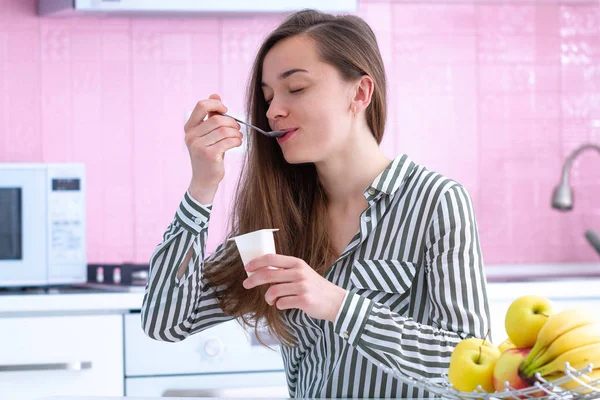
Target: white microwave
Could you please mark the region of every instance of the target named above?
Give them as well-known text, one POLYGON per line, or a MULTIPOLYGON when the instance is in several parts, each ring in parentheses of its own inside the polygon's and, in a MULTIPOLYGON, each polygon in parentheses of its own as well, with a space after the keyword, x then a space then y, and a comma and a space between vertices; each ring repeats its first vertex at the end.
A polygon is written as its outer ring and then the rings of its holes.
POLYGON ((51 163, 0 163, 0 287, 18 287, 41 286, 85 283, 87 279, 86 254, 86 225, 85 166, 81 164, 51 163))

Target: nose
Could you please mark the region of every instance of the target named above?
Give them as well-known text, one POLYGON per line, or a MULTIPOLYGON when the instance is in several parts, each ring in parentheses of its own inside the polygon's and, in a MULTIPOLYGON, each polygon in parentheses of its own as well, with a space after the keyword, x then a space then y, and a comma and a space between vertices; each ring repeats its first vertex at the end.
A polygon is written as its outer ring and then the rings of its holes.
MULTIPOLYGON (((267 110, 266 115, 271 125, 279 119, 287 116, 288 112, 287 107, 284 106, 280 100, 273 98, 267 110)), ((272 125, 272 129, 274 129, 273 127, 272 125)))

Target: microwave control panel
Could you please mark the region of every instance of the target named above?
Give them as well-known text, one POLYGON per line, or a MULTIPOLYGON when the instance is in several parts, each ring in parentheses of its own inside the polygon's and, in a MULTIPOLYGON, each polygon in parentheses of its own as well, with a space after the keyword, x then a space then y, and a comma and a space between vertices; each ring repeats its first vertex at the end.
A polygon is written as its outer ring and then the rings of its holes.
POLYGON ((85 222, 86 209, 83 173, 79 174, 74 171, 54 171, 50 169, 48 193, 49 260, 49 264, 74 264, 85 263, 86 242, 85 237, 85 222))

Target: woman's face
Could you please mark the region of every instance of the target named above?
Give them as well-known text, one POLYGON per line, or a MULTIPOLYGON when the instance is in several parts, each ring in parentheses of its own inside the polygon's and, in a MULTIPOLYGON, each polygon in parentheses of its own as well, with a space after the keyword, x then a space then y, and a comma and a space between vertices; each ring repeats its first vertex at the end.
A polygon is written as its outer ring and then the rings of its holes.
POLYGON ((351 129, 352 115, 350 107, 353 96, 353 85, 343 80, 336 68, 319 60, 315 44, 312 39, 301 36, 295 36, 280 41, 267 53, 263 63, 262 88, 265 100, 269 103, 267 117, 272 130, 294 129, 281 138, 277 139, 287 162, 292 163, 318 162, 326 159, 340 150, 347 141, 351 129))

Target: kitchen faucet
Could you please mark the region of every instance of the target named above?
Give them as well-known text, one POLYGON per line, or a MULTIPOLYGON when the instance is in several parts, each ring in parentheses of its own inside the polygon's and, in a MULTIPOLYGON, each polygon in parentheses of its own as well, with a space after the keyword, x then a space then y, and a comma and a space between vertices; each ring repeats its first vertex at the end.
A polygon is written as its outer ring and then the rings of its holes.
MULTIPOLYGON (((586 143, 573 151, 566 160, 563 167, 561 181, 558 186, 554 190, 552 200, 552 207, 558 210, 565 211, 569 211, 573 209, 573 193, 569 183, 569 174, 571 166, 575 158, 582 152, 588 149, 592 149, 598 151, 600 154, 600 146, 590 143, 586 143)), ((589 230, 584 233, 586 238, 599 255, 600 255, 600 239, 594 230, 589 230)))

